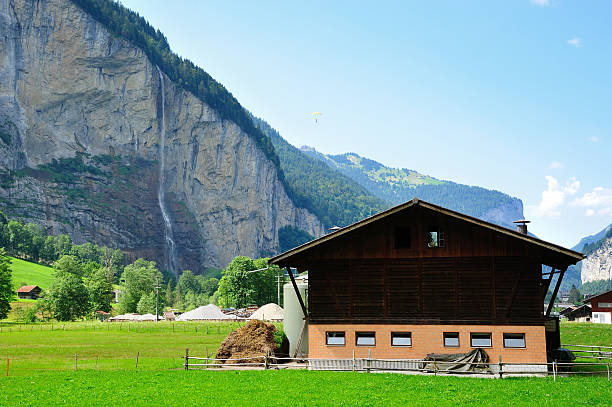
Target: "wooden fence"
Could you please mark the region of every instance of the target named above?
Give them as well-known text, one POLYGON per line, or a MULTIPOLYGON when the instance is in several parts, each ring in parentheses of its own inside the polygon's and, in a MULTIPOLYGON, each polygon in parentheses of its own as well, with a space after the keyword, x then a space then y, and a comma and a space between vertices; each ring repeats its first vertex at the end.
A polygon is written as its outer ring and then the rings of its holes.
POLYGON ((496 363, 469 362, 461 364, 474 367, 477 371, 459 371, 455 369, 457 363, 441 361, 418 359, 379 359, 371 358, 333 359, 293 358, 274 357, 269 354, 246 358, 222 359, 209 356, 205 357, 192 357, 186 349, 183 366, 185 370, 194 369, 298 369, 365 372, 389 372, 438 375, 439 374, 488 376, 501 378, 515 376, 553 376, 555 381, 558 376, 581 375, 593 375, 606 376, 610 382, 610 362, 574 362, 570 363, 556 362, 542 364, 506 363, 500 361, 496 363))

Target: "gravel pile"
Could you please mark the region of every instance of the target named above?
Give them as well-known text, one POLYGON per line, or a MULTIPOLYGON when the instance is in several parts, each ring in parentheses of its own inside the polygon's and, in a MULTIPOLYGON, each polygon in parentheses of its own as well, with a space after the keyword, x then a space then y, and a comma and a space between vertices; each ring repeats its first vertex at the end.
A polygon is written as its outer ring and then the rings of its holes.
POLYGON ((182 321, 205 320, 235 320, 236 316, 231 315, 227 315, 222 312, 219 307, 213 304, 208 305, 199 307, 195 309, 182 314, 176 318, 176 321, 182 321))
POLYGON ((278 305, 274 303, 270 303, 261 307, 252 314, 248 319, 255 319, 265 321, 269 321, 282 322, 284 319, 284 312, 283 308, 278 305))

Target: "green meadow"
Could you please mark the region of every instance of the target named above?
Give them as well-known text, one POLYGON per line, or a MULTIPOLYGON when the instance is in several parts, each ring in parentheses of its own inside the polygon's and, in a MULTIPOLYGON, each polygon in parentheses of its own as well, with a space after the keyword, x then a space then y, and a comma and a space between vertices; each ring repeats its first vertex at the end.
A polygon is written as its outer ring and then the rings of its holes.
POLYGON ((0 405, 23 406, 54 406, 59 405, 116 406, 120 405, 141 406, 392 406, 524 406, 528 405, 549 406, 592 406, 609 405, 612 398, 612 386, 605 378, 597 377, 543 378, 480 379, 463 377, 403 375, 399 374, 374 374, 343 372, 279 371, 162 371, 138 370, 116 371, 93 371, 61 372, 23 377, 0 377, 0 405))
POLYGON ((10 257, 11 262, 12 278, 15 289, 19 288, 24 283, 27 285, 37 285, 43 289, 46 289, 50 286, 53 279, 53 269, 49 267, 26 261, 16 258, 10 257))

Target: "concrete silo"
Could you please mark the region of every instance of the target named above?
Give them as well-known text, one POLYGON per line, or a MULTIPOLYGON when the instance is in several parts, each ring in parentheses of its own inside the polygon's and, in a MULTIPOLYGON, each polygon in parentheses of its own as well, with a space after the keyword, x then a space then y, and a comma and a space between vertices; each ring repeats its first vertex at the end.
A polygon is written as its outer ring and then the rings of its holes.
MULTIPOLYGON (((308 325, 304 318, 304 315, 291 281, 283 286, 284 302, 284 330, 289 342, 290 356, 308 357, 308 325)), ((296 285, 305 304, 307 304, 308 287, 307 276, 296 278, 296 285)))

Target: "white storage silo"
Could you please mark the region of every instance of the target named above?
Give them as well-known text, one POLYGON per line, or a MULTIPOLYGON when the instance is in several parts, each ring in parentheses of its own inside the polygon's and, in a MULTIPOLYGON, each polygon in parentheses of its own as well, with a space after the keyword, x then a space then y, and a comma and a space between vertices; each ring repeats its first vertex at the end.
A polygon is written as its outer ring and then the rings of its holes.
MULTIPOLYGON (((304 319, 304 315, 291 281, 283 286, 284 304, 284 330, 289 342, 290 357, 296 356, 296 348, 299 346, 297 357, 308 357, 308 325, 304 319)), ((296 278, 296 285, 306 306, 307 300, 308 287, 307 278, 296 278)))

